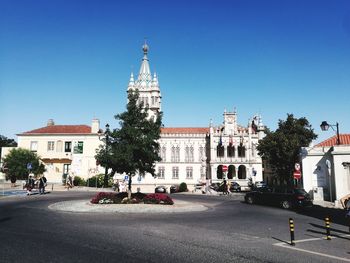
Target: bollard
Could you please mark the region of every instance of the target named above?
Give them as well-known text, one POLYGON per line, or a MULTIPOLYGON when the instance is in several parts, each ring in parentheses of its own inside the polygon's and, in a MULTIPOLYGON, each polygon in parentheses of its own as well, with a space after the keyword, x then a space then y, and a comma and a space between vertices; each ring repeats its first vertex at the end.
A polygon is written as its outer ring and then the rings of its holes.
POLYGON ((54 184, 52 184, 52 188, 51 190, 52 192, 54 188, 54 184))
POLYGON ((330 218, 328 217, 325 218, 326 235, 326 240, 331 240, 330 231, 330 218))
POLYGON ((295 241, 294 232, 294 222, 292 218, 289 218, 289 225, 290 229, 291 241, 290 245, 295 246, 295 242, 293 241, 295 241))

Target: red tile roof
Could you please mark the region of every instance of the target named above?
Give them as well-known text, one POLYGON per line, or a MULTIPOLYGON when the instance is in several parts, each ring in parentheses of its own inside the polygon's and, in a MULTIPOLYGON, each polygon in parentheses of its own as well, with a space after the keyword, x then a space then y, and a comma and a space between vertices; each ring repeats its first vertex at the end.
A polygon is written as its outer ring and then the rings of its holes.
POLYGON ((43 128, 36 129, 22 133, 22 134, 19 135, 39 134, 90 134, 91 132, 91 127, 86 125, 50 125, 52 126, 41 127, 43 128))
MULTIPOLYGON (((336 135, 332 137, 327 139, 328 140, 323 141, 320 143, 315 146, 322 147, 329 147, 333 146, 337 144, 337 137, 336 135)), ((350 145, 350 134, 341 134, 339 136, 341 146, 342 145, 350 145)))
POLYGON ((172 127, 170 128, 161 128, 161 134, 205 134, 209 133, 209 128, 195 127, 172 127))

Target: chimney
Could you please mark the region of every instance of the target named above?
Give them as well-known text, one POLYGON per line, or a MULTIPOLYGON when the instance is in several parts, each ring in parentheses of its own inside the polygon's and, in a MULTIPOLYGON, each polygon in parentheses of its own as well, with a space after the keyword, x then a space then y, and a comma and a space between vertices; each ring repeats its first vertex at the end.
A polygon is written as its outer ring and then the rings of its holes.
POLYGON ((91 129, 91 133, 98 133, 100 129, 100 123, 99 119, 94 118, 92 121, 91 129))
POLYGON ((54 120, 53 119, 49 119, 47 123, 47 126, 51 126, 55 125, 54 120))

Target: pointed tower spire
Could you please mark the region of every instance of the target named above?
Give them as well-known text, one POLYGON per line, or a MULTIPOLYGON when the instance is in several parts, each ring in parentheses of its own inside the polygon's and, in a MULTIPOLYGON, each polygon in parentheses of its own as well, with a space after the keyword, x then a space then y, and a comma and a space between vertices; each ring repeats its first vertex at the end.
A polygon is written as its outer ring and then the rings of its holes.
POLYGON ((149 48, 145 39, 145 42, 142 48, 144 54, 141 65, 137 81, 137 88, 141 89, 148 88, 149 88, 152 80, 148 57, 147 56, 149 48))
POLYGON ((131 72, 130 78, 128 86, 128 90, 127 88, 128 91, 132 89, 134 89, 134 85, 135 85, 133 72, 131 72))

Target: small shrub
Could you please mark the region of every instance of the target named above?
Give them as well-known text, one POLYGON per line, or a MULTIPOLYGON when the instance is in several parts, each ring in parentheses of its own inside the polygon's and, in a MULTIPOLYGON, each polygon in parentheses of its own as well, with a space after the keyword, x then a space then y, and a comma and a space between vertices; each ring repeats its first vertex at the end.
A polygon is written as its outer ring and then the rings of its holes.
POLYGON ((143 198, 147 195, 146 194, 138 192, 139 193, 132 193, 131 195, 131 199, 128 199, 128 193, 124 192, 119 193, 109 192, 99 192, 92 198, 90 202, 94 204, 122 204, 120 203, 127 204, 135 204, 143 202, 143 198))
POLYGON ((187 184, 184 182, 182 182, 179 187, 179 192, 187 192, 188 191, 187 184))
POLYGON ((73 181, 73 185, 76 186, 84 186, 86 185, 86 181, 82 178, 78 176, 75 176, 73 181))
POLYGON ((173 205, 174 203, 171 197, 170 197, 166 194, 159 193, 155 193, 153 194, 149 194, 144 197, 143 200, 145 204, 160 204, 169 205, 173 205))
POLYGON ((97 204, 101 202, 99 201, 106 199, 111 200, 110 204, 111 203, 121 203, 121 199, 117 197, 117 195, 115 193, 111 192, 99 192, 92 198, 90 202, 94 204, 97 204))

